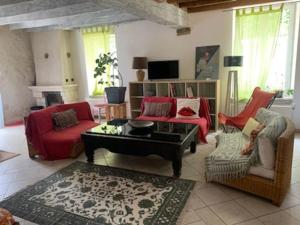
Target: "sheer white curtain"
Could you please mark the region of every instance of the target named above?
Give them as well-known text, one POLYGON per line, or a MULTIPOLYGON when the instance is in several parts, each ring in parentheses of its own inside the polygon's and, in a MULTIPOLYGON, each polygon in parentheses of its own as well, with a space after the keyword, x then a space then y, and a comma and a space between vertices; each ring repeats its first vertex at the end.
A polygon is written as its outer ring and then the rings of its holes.
POLYGON ((258 86, 262 88, 266 88, 266 82, 270 73, 272 60, 274 56, 275 48, 277 42, 279 31, 282 12, 282 5, 280 8, 271 6, 267 8, 262 7, 237 10, 236 13, 236 27, 234 47, 234 51, 236 55, 243 55, 243 66, 240 70, 239 79, 239 95, 240 99, 249 99, 254 88, 258 86))

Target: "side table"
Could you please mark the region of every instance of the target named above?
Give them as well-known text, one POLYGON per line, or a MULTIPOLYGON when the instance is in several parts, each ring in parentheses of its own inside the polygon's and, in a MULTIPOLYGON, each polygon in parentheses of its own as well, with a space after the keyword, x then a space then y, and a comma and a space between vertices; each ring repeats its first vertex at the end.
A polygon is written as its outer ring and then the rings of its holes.
POLYGON ((98 104, 94 106, 97 108, 98 108, 99 122, 101 118, 101 114, 104 113, 106 121, 109 121, 113 119, 125 119, 127 116, 127 112, 126 105, 127 107, 127 102, 123 102, 125 103, 115 104, 108 103, 98 104))

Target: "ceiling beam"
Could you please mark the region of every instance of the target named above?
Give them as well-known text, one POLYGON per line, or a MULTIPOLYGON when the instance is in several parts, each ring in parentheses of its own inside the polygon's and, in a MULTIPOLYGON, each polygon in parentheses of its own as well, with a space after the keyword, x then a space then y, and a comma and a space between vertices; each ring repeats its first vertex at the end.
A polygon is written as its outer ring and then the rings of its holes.
POLYGON ((186 11, 179 8, 166 2, 161 3, 151 0, 125 0, 127 1, 119 0, 98 0, 98 2, 106 2, 116 9, 122 9, 131 14, 146 20, 149 20, 157 23, 174 27, 179 28, 188 26, 188 16, 186 11))
POLYGON ((1 2, 0 5, 0 17, 4 17, 13 16, 32 13, 35 12, 39 12, 41 13, 46 10, 59 8, 76 4, 88 2, 89 1, 83 0, 33 0, 29 1, 23 0, 23 1, 18 3, 6 5, 1 5, 1 2))
POLYGON ((10 25, 10 29, 24 29, 44 27, 62 27, 66 26, 74 27, 87 26, 90 24, 111 24, 119 21, 122 22, 120 14, 124 16, 124 20, 128 21, 133 20, 149 20, 161 24, 177 28, 188 26, 188 16, 186 11, 165 2, 159 3, 152 0, 67 0, 33 0, 29 1, 23 0, 23 2, 2 6, 0 1, 0 25, 10 25))
MULTIPOLYGON (((94 12, 87 13, 76 15, 68 16, 56 18, 45 19, 41 20, 34 20, 10 25, 10 30, 23 29, 34 28, 52 26, 63 27, 64 25, 69 26, 79 26, 83 23, 85 24, 89 23, 93 24, 99 22, 103 23, 105 19, 109 25, 111 19, 121 14, 124 15, 124 13, 110 8, 106 9, 101 10, 94 12)), ((132 18, 137 18, 134 16, 132 16, 132 18)))
POLYGON ((0 0, 0 6, 9 5, 20 3, 29 2, 34 0, 0 0))
MULTIPOLYGON (((100 7, 94 3, 92 2, 87 2, 83 3, 80 3, 72 5, 64 6, 57 8, 49 9, 41 11, 34 11, 23 14, 16 15, 12 16, 0 17, 0 25, 5 25, 9 24, 20 23, 33 20, 40 20, 50 18, 55 18, 67 16, 83 14, 84 13, 93 12, 97 11, 100 7)), ((103 9, 104 9, 108 7, 103 7, 103 9)))
POLYGON ((237 7, 251 6, 256 5, 270 3, 282 2, 282 0, 236 0, 238 1, 230 2, 226 2, 218 4, 212 5, 208 5, 195 7, 189 8, 187 9, 189 13, 194 13, 198 12, 214 10, 227 9, 231 9, 237 7))
POLYGON ((101 24, 102 23, 98 22, 94 24, 87 23, 87 24, 82 23, 80 27, 70 27, 66 26, 62 27, 58 26, 52 26, 42 27, 34 28, 24 29, 28 32, 41 32, 57 30, 74 30, 87 27, 101 26, 104 25, 114 25, 130 23, 138 21, 140 21, 140 19, 126 19, 122 18, 122 20, 118 21, 114 22, 116 23, 109 24, 105 23, 101 24))
POLYGON ((99 20, 95 20, 95 22, 87 21, 89 22, 83 22, 80 24, 65 24, 61 26, 55 26, 54 29, 58 29, 69 30, 84 28, 89 27, 100 26, 104 26, 115 25, 139 21, 142 20, 131 15, 125 14, 120 14, 117 16, 112 17, 108 20, 110 21, 108 24, 107 19, 102 20, 104 21, 99 20))
POLYGON ((196 7, 200 6, 215 5, 223 3, 238 1, 236 0, 205 0, 197 1, 199 0, 194 0, 192 1, 187 1, 179 2, 179 7, 184 8, 196 7))

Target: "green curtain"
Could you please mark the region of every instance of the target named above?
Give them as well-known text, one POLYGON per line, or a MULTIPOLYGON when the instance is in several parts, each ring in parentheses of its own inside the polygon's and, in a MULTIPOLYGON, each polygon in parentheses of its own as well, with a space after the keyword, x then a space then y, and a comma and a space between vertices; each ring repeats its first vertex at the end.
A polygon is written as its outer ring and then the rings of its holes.
POLYGON ((282 7, 275 9, 271 6, 266 9, 265 7, 247 9, 236 10, 236 26, 234 44, 234 55, 243 55, 243 66, 240 70, 239 75, 239 99, 249 99, 254 88, 258 86, 262 88, 266 88, 266 83, 270 70, 272 57, 275 51, 276 42, 278 37, 280 26, 282 11, 282 7))
MULTIPOLYGON (((105 86, 98 83, 100 77, 94 78, 94 70, 96 66, 95 59, 101 54, 111 52, 110 45, 110 40, 111 34, 114 34, 114 30, 113 27, 94 27, 92 28, 82 29, 83 41, 84 41, 85 55, 87 71, 88 80, 90 93, 92 96, 103 95, 105 86)), ((107 68, 107 78, 109 81, 110 73, 110 68, 107 68)))

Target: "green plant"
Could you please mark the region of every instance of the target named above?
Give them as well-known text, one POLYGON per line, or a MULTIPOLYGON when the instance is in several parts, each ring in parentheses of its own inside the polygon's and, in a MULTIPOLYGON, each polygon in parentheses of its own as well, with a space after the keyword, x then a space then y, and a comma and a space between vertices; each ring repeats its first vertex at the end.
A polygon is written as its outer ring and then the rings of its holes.
POLYGON ((292 89, 288 89, 286 92, 288 96, 293 96, 294 94, 294 90, 292 89))
POLYGON ((116 84, 115 79, 119 80, 120 82, 119 81, 120 86, 123 86, 123 80, 121 75, 118 69, 118 60, 114 55, 114 53, 111 53, 109 52, 105 54, 100 54, 98 58, 95 61, 97 65, 94 70, 94 78, 100 77, 100 80, 97 82, 100 84, 106 84, 106 86, 115 86, 116 84), (113 74, 106 78, 105 80, 105 77, 107 69, 110 69, 110 66, 114 67, 113 68, 113 74))

